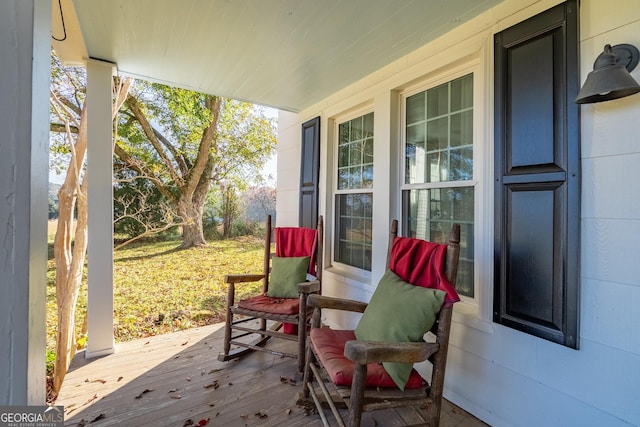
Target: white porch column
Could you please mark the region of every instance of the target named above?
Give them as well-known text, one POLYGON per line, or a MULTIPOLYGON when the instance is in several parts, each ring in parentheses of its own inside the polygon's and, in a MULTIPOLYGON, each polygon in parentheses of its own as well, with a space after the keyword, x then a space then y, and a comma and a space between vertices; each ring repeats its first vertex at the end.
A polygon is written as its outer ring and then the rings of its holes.
POLYGON ((87 63, 87 114, 88 134, 87 157, 88 185, 87 195, 88 209, 88 311, 87 325, 88 337, 85 355, 88 358, 114 353, 113 318, 113 215, 112 182, 113 173, 112 148, 112 77, 116 70, 114 64, 102 61, 90 59, 87 63))
POLYGON ((51 2, 38 0, 6 0, 0 2, 0 128, 2 132, 0 139, 0 247, 0 405, 42 405, 45 401, 45 337, 47 238, 47 199, 49 120, 50 38, 51 2))

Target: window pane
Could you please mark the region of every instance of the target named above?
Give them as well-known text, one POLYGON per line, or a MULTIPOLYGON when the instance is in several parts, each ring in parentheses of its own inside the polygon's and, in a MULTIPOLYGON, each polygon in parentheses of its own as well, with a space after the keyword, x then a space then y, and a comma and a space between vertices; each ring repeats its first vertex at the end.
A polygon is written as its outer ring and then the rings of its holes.
POLYGON ((471 145, 473 142, 473 112, 469 110, 461 113, 456 113, 451 116, 450 145, 453 147, 465 145, 471 145))
POLYGON ((373 138, 369 138, 364 142, 363 157, 363 163, 367 164, 369 163, 373 163, 373 138))
POLYGON ((473 177, 473 150, 472 147, 464 148, 450 151, 450 167, 448 180, 452 181, 463 180, 471 180, 473 177))
POLYGON ((350 140, 350 122, 346 122, 339 125, 339 136, 338 134, 339 145, 341 145, 349 142, 350 140))
POLYGON ((362 144, 357 142, 349 144, 349 165, 354 166, 363 164, 362 163, 362 144))
POLYGON ((339 147, 338 152, 338 167, 341 168, 349 165, 349 146, 347 145, 343 145, 339 147))
POLYGON ((473 76, 470 74, 452 81, 407 98, 405 104, 406 121, 405 125, 406 135, 405 148, 405 184, 424 184, 437 182, 473 179, 473 76))
POLYGON ((407 99, 406 108, 407 123, 410 124, 425 120, 425 92, 423 92, 412 96, 407 99))
POLYGON ((459 111, 457 110, 472 108, 473 90, 473 81, 472 74, 468 74, 451 82, 451 111, 459 111))
POLYGON ((446 150, 449 144, 449 137, 448 118, 446 117, 440 119, 434 120, 427 123, 427 151, 446 150))
POLYGON ((364 116, 363 117, 363 138, 369 138, 373 137, 374 131, 374 122, 373 117, 374 119, 373 113, 370 113, 364 116))
POLYGON ((373 138, 373 113, 367 114, 340 124, 338 128, 338 169, 337 190, 369 188, 373 188, 373 147, 374 143, 373 138))
POLYGON ((426 171, 426 179, 422 178, 424 179, 420 182, 436 182, 447 181, 449 176, 448 161, 448 155, 446 151, 438 152, 427 154, 426 171))
POLYGON ((362 188, 362 180, 361 167, 359 166, 355 166, 357 167, 353 167, 349 168, 349 181, 348 188, 354 189, 355 188, 362 188))
POLYGON ((411 237, 438 242, 446 242, 452 223, 458 223, 461 227, 460 258, 456 288, 459 294, 474 298, 473 277, 474 243, 473 239, 474 219, 474 187, 459 187, 452 188, 405 190, 403 194, 404 205, 403 209, 406 220, 406 234, 411 237))
POLYGON ((340 190, 346 189, 348 188, 349 178, 349 169, 347 168, 343 168, 338 170, 338 181, 337 188, 340 190))
POLYGON ((362 117, 358 117, 358 118, 351 120, 351 128, 350 141, 354 141, 359 140, 363 138, 363 121, 362 117))
POLYGON ((362 168, 362 188, 372 188, 373 186, 373 165, 367 165, 362 168))
POLYGON ((432 118, 444 115, 448 113, 449 109, 449 84, 444 84, 440 86, 427 91, 427 117, 432 118))
POLYGON ((337 224, 336 229, 338 233, 335 257, 336 261, 356 267, 365 270, 371 270, 372 221, 372 194, 364 193, 356 194, 340 194, 336 195, 337 214, 337 224))

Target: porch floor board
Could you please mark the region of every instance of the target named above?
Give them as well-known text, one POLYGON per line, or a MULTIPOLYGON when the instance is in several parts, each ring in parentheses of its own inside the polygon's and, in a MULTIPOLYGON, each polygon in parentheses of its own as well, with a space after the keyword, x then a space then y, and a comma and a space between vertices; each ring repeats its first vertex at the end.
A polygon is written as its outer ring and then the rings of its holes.
MULTIPOLYGON (((234 361, 220 363, 216 357, 221 350, 223 338, 223 323, 118 344, 114 354, 87 360, 82 351, 75 355, 56 403, 65 408, 65 426, 186 426, 191 419, 194 424, 209 417, 209 426, 322 426, 321 420, 317 414, 306 415, 304 408, 296 404, 296 395, 301 389, 301 382, 296 374, 296 363, 291 359, 260 352, 256 352, 234 361)), ((480 427, 486 425, 456 406, 444 400, 440 425, 444 427, 480 427)), ((362 426, 396 426, 414 419, 414 415, 408 410, 388 410, 365 414, 362 426)), ((273 339, 266 345, 293 349, 296 344, 273 339)))

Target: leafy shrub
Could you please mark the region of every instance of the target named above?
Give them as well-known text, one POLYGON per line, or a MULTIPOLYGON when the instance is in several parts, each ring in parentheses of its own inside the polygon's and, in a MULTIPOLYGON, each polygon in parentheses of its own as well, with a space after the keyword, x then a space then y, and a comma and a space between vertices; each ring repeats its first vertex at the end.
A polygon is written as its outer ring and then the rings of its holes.
POLYGON ((264 235, 264 228, 259 223, 255 221, 245 220, 239 220, 234 222, 232 226, 232 236, 236 237, 243 236, 256 236, 256 237, 264 235))
POLYGON ((55 356, 55 352, 51 349, 47 348, 46 353, 46 375, 49 376, 53 375, 54 364, 56 355, 55 356))
POLYGON ((205 210, 203 217, 203 232, 206 240, 217 240, 221 239, 222 235, 219 229, 221 221, 221 219, 216 217, 209 210, 205 210))

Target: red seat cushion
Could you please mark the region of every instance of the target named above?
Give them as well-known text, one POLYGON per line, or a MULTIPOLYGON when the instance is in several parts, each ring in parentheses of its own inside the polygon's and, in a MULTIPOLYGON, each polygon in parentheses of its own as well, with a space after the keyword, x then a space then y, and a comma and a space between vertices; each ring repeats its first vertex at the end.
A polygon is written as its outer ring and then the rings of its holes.
POLYGON ((299 313, 299 298, 274 298, 264 295, 260 295, 251 298, 239 301, 238 307, 245 309, 270 313, 275 314, 290 315, 299 313))
MULTIPOLYGON (((353 330, 333 330, 329 328, 312 328, 310 334, 310 338, 321 362, 327 371, 334 384, 342 386, 350 386, 354 375, 355 363, 344 356, 344 348, 347 341, 356 340, 355 334, 353 330)), ((367 366, 367 387, 397 388, 395 383, 380 363, 372 363, 367 366)), ((415 389, 423 386, 423 379, 417 371, 413 369, 406 384, 405 389, 415 389)))

